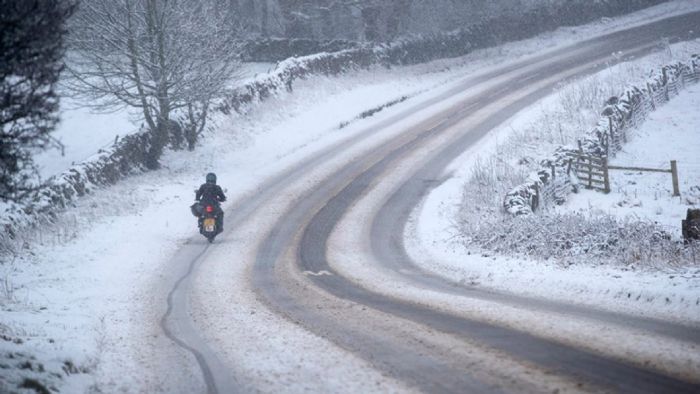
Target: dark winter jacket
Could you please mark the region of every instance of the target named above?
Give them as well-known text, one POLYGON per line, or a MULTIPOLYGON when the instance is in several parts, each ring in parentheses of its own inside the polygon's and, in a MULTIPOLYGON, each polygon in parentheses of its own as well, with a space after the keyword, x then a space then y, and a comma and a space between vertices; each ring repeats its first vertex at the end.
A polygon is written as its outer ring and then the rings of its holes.
POLYGON ((218 206, 218 203, 227 200, 220 186, 212 183, 206 183, 201 185, 199 189, 196 193, 195 199, 203 203, 207 203, 218 206))

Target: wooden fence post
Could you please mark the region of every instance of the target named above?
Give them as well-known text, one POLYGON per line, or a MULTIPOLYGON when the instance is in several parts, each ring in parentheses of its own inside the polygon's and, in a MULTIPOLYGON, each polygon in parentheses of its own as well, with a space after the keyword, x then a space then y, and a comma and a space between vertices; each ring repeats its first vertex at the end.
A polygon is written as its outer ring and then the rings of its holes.
POLYGON ((606 155, 609 155, 609 148, 610 142, 612 139, 612 132, 611 130, 606 133, 603 134, 602 138, 602 142, 604 150, 606 155))
POLYGON ((609 194, 611 190, 610 189, 609 171, 608 166, 608 158, 604 156, 602 165, 603 165, 604 186, 604 193, 609 194))
POLYGON ((677 164, 676 160, 671 160, 671 168, 673 187, 673 196, 680 196, 679 184, 678 177, 677 164))
POLYGON ((592 189, 593 185, 593 162, 592 157, 588 157, 587 159, 588 183, 588 189, 592 189))

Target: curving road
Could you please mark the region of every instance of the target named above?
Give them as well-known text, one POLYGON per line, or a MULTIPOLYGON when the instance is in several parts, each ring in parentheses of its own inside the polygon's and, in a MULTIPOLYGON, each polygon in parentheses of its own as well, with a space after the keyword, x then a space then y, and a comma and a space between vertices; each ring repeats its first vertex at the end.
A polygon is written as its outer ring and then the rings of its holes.
MULTIPOLYGON (((699 328, 557 302, 486 291, 450 282, 419 268, 407 255, 402 238, 410 213, 439 182, 447 165, 507 118, 550 93, 555 85, 596 71, 623 58, 642 55, 657 49, 661 36, 676 41, 700 36, 700 13, 692 13, 603 36, 482 73, 465 80, 430 100, 418 103, 375 126, 319 152, 264 183, 255 194, 238 200, 227 214, 228 233, 211 247, 195 241, 183 247, 172 264, 180 270, 169 294, 167 314, 161 319, 165 334, 196 357, 208 392, 255 391, 255 382, 245 376, 245 369, 225 361, 200 331, 202 323, 193 321, 187 294, 197 291, 193 277, 205 262, 225 256, 249 267, 250 286, 270 310, 370 364, 375 370, 413 390, 435 392, 538 392, 555 390, 637 392, 700 392, 699 328), (673 357, 661 355, 643 344, 650 339, 674 350, 673 357), (363 274, 385 278, 386 286, 379 288, 363 278, 363 274), (608 332, 598 342, 596 329, 608 332), (625 341, 631 337, 639 339, 636 344, 625 341)), ((226 304, 211 306, 225 314, 226 304)))

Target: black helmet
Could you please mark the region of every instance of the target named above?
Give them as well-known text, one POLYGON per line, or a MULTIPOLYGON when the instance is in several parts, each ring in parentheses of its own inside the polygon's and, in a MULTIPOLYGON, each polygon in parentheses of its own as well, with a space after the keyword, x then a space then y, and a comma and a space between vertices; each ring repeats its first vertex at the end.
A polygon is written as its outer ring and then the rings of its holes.
POLYGON ((212 173, 208 173, 206 176, 206 183, 216 184, 217 178, 216 179, 216 174, 212 173))

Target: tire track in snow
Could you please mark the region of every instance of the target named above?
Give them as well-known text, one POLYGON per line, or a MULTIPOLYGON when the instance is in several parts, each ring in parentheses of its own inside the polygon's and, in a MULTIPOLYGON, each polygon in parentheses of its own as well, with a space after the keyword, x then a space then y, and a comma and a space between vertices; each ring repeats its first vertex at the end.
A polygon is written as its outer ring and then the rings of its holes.
POLYGON ((167 309, 160 321, 160 326, 167 337, 180 347, 193 355, 201 371, 207 394, 228 393, 236 393, 239 385, 236 379, 223 365, 212 351, 204 342, 194 326, 189 315, 187 298, 193 272, 211 246, 208 242, 200 246, 195 242, 183 247, 177 255, 177 260, 183 263, 173 262, 175 267, 186 267, 186 271, 176 280, 167 297, 167 309))

